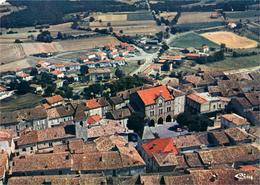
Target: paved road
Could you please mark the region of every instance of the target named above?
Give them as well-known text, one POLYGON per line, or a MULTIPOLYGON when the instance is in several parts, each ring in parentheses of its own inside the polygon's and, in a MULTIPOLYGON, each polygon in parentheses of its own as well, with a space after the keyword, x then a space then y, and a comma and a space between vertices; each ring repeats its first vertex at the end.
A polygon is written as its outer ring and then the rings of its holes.
POLYGON ((156 52, 151 54, 147 53, 142 49, 137 47, 136 45, 135 47, 138 51, 139 49, 140 55, 140 56, 135 57, 127 59, 127 61, 136 60, 145 60, 144 64, 142 64, 139 68, 129 74, 132 75, 137 74, 143 72, 149 65, 153 63, 153 60, 157 58, 158 56, 159 50, 156 52))

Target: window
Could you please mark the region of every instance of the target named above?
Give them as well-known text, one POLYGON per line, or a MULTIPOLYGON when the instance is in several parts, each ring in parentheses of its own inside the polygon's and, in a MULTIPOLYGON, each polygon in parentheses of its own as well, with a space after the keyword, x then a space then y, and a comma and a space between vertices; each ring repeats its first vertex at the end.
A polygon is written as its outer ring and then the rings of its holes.
POLYGON ((153 109, 154 109, 154 105, 151 105, 150 108, 153 109))
POLYGON ((221 108, 221 104, 219 104, 219 108, 221 108))
POLYGON ((216 105, 213 105, 213 109, 216 109, 216 105))
POLYGON ((171 101, 169 101, 168 100, 167 105, 170 105, 171 103, 171 101))
POLYGON ((150 116, 154 116, 154 111, 150 111, 150 116))
POLYGON ((26 148, 24 148, 21 150, 25 152, 26 150, 26 148))
POLYGON ((162 107, 162 103, 159 103, 159 107, 162 107))
POLYGON ((51 147, 54 145, 50 142, 49 145, 51 147))
POLYGON ((163 112, 163 109, 159 109, 159 114, 160 116, 163 112))
POLYGON ((170 112, 171 111, 171 107, 167 107, 167 112, 170 112))

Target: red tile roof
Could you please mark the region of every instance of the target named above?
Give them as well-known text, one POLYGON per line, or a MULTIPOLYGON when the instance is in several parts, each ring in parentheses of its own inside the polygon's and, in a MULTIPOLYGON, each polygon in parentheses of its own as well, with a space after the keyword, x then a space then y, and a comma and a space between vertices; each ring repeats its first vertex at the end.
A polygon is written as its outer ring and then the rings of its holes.
POLYGON ((7 90, 4 86, 0 86, 0 92, 3 92, 7 90))
POLYGON ((178 154, 178 152, 175 146, 172 138, 158 138, 160 139, 155 139, 143 144, 142 146, 145 151, 149 157, 153 156, 153 154, 160 153, 166 153, 171 152, 176 155, 178 154))
POLYGON ((142 100, 145 105, 149 105, 157 103, 155 101, 157 97, 161 95, 165 100, 165 101, 172 100, 173 98, 173 97, 170 93, 166 86, 156 86, 158 87, 148 88, 150 89, 141 90, 137 91, 137 92, 139 96, 142 100))
POLYGON ((20 73, 22 74, 17 74, 17 76, 22 77, 29 77, 31 75, 24 73, 20 73))
POLYGON ((98 108, 101 107, 101 106, 98 101, 97 99, 93 99, 89 100, 86 100, 86 104, 87 108, 92 109, 98 108))
POLYGON ((56 96, 47 97, 46 100, 48 103, 49 104, 51 105, 59 102, 63 101, 63 97, 59 95, 54 95, 56 96))
POLYGON ((58 75, 62 73, 62 72, 58 70, 55 70, 51 72, 53 75, 58 75))
POLYGON ((89 125, 94 124, 102 119, 100 115, 91 115, 93 116, 89 116, 87 120, 87 124, 89 125))

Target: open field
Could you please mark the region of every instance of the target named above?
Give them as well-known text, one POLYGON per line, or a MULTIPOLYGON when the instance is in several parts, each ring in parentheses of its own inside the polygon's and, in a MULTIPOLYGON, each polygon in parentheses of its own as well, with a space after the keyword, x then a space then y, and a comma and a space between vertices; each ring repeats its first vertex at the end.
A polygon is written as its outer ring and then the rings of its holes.
POLYGON ((210 47, 216 48, 219 47, 218 45, 211 41, 201 36, 200 35, 193 32, 192 32, 185 34, 174 39, 170 44, 171 47, 176 47, 185 48, 189 47, 202 48, 200 47, 204 44, 206 44, 210 47))
POLYGON ((140 67, 137 63, 137 61, 128 61, 128 65, 126 65, 120 68, 124 71, 124 72, 127 76, 128 75, 132 72, 136 70, 136 69, 140 67))
MULTIPOLYGON (((14 43, 15 39, 18 39, 24 42, 32 42, 32 40, 27 37, 33 35, 36 40, 38 34, 40 33, 39 30, 40 29, 35 29, 35 27, 25 27, 23 28, 12 28, 11 30, 18 33, 10 34, 6 34, 6 33, 8 30, 9 29, 1 28, 2 35, 0 35, 0 43, 14 43)), ((67 23, 52 25, 47 29, 42 29, 44 30, 48 30, 54 38, 56 37, 58 32, 63 32, 61 33, 71 35, 78 34, 93 34, 93 32, 88 32, 81 30, 77 30, 71 29, 71 26, 72 22, 69 22, 67 23)))
POLYGON ((256 10, 251 10, 247 11, 239 11, 229 12, 225 12, 226 16, 227 17, 229 21, 239 21, 241 18, 241 20, 250 19, 251 21, 254 20, 259 20, 260 12, 256 10))
POLYGON ((256 41, 249 39, 245 37, 242 37, 231 32, 226 32, 220 31, 222 32, 210 32, 202 34, 202 36, 218 44, 224 43, 225 45, 226 43, 226 47, 231 48, 239 48, 243 49, 252 48, 258 47, 257 46, 258 43, 256 41))
POLYGON ((89 16, 94 17, 95 21, 89 23, 89 27, 92 29, 96 29, 97 28, 102 29, 107 28, 109 23, 112 27, 114 32, 119 33, 120 30, 122 30, 124 34, 128 35, 145 34, 154 34, 162 30, 156 24, 156 23, 153 18, 151 13, 148 11, 138 11, 134 12, 123 12, 117 13, 119 12, 107 13, 95 13, 89 16))
POLYGON ((11 61, 22 59, 26 57, 26 55, 21 44, 0 44, 0 63, 1 65, 7 63, 11 61))
POLYGON ((220 17, 212 19, 210 16, 212 12, 182 12, 177 24, 177 25, 174 26, 178 29, 187 31, 188 30, 196 30, 206 28, 221 26, 224 24, 223 19, 220 17))
POLYGON ((160 15, 160 17, 163 17, 167 19, 173 19, 177 14, 177 12, 161 12, 160 15))
POLYGON ((9 71, 14 71, 18 69, 31 67, 36 65, 33 64, 35 64, 35 60, 34 60, 27 58, 23 58, 25 59, 21 59, 13 62, 10 62, 6 64, 0 66, 0 72, 9 71))
POLYGON ((21 95, 14 95, 10 97, 0 101, 0 112, 16 110, 26 108, 31 108, 36 106, 39 105, 40 100, 44 99, 40 96, 34 94, 28 93, 29 94, 21 95))
MULTIPOLYGON (((127 64, 129 65, 121 66, 120 68, 124 73, 125 75, 129 75, 130 73, 134 71, 141 66, 139 65, 138 65, 137 61, 128 61, 127 64)), ((117 68, 112 68, 112 72, 115 73, 116 69, 117 68)))
POLYGON ((221 17, 214 19, 210 18, 210 16, 212 12, 182 12, 180 17, 178 21, 178 24, 196 23, 200 22, 201 23, 208 22, 206 23, 210 22, 223 21, 221 17))
POLYGON ((226 59, 222 61, 201 65, 197 65, 194 67, 198 68, 200 67, 201 69, 208 70, 219 70, 223 71, 240 69, 245 68, 249 68, 256 67, 260 66, 260 60, 259 62, 260 55, 253 55, 255 56, 242 57, 236 58, 230 57, 226 57, 226 59))
MULTIPOLYGON (((80 50, 93 48, 99 46, 103 46, 109 44, 118 44, 119 42, 118 40, 113 37, 109 36, 104 36, 106 37, 95 37, 86 39, 74 40, 68 40, 56 42, 48 43, 44 43, 36 42, 28 43, 14 44, 16 43, 8 44, 0 44, 0 52, 1 50, 0 60, 2 64, 10 63, 11 62, 25 58, 27 56, 34 54, 48 52, 62 52, 80 50)), ((3 67, 2 65, 1 68, 3 67)))

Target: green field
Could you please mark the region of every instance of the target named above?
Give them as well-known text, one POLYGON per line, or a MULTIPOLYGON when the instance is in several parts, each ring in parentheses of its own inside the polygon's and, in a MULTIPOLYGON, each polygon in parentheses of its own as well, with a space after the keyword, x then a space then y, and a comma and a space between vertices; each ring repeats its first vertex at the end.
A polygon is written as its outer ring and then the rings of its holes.
POLYGON ((11 111, 26 108, 31 108, 36 106, 39 105, 40 101, 40 100, 44 99, 42 97, 34 94, 28 93, 24 95, 14 95, 10 97, 0 101, 0 112, 11 111))
MULTIPOLYGON (((128 61, 127 63, 129 64, 121 67, 119 68, 122 69, 124 71, 125 75, 128 75, 132 72, 136 70, 139 66, 137 63, 137 61, 128 61)), ((114 69, 111 71, 115 72, 116 68, 112 68, 114 69)))
POLYGON ((249 68, 256 67, 260 66, 260 59, 259 61, 260 55, 253 55, 255 56, 242 57, 236 58, 230 57, 226 57, 225 60, 213 63, 202 65, 196 65, 196 67, 206 67, 211 69, 222 70, 232 70, 245 68, 249 68))
POLYGON ((171 47, 175 47, 186 48, 190 47, 199 48, 204 44, 206 44, 210 47, 214 48, 218 48, 220 46, 213 42, 201 36, 200 35, 193 32, 191 32, 175 38, 170 44, 171 47))

